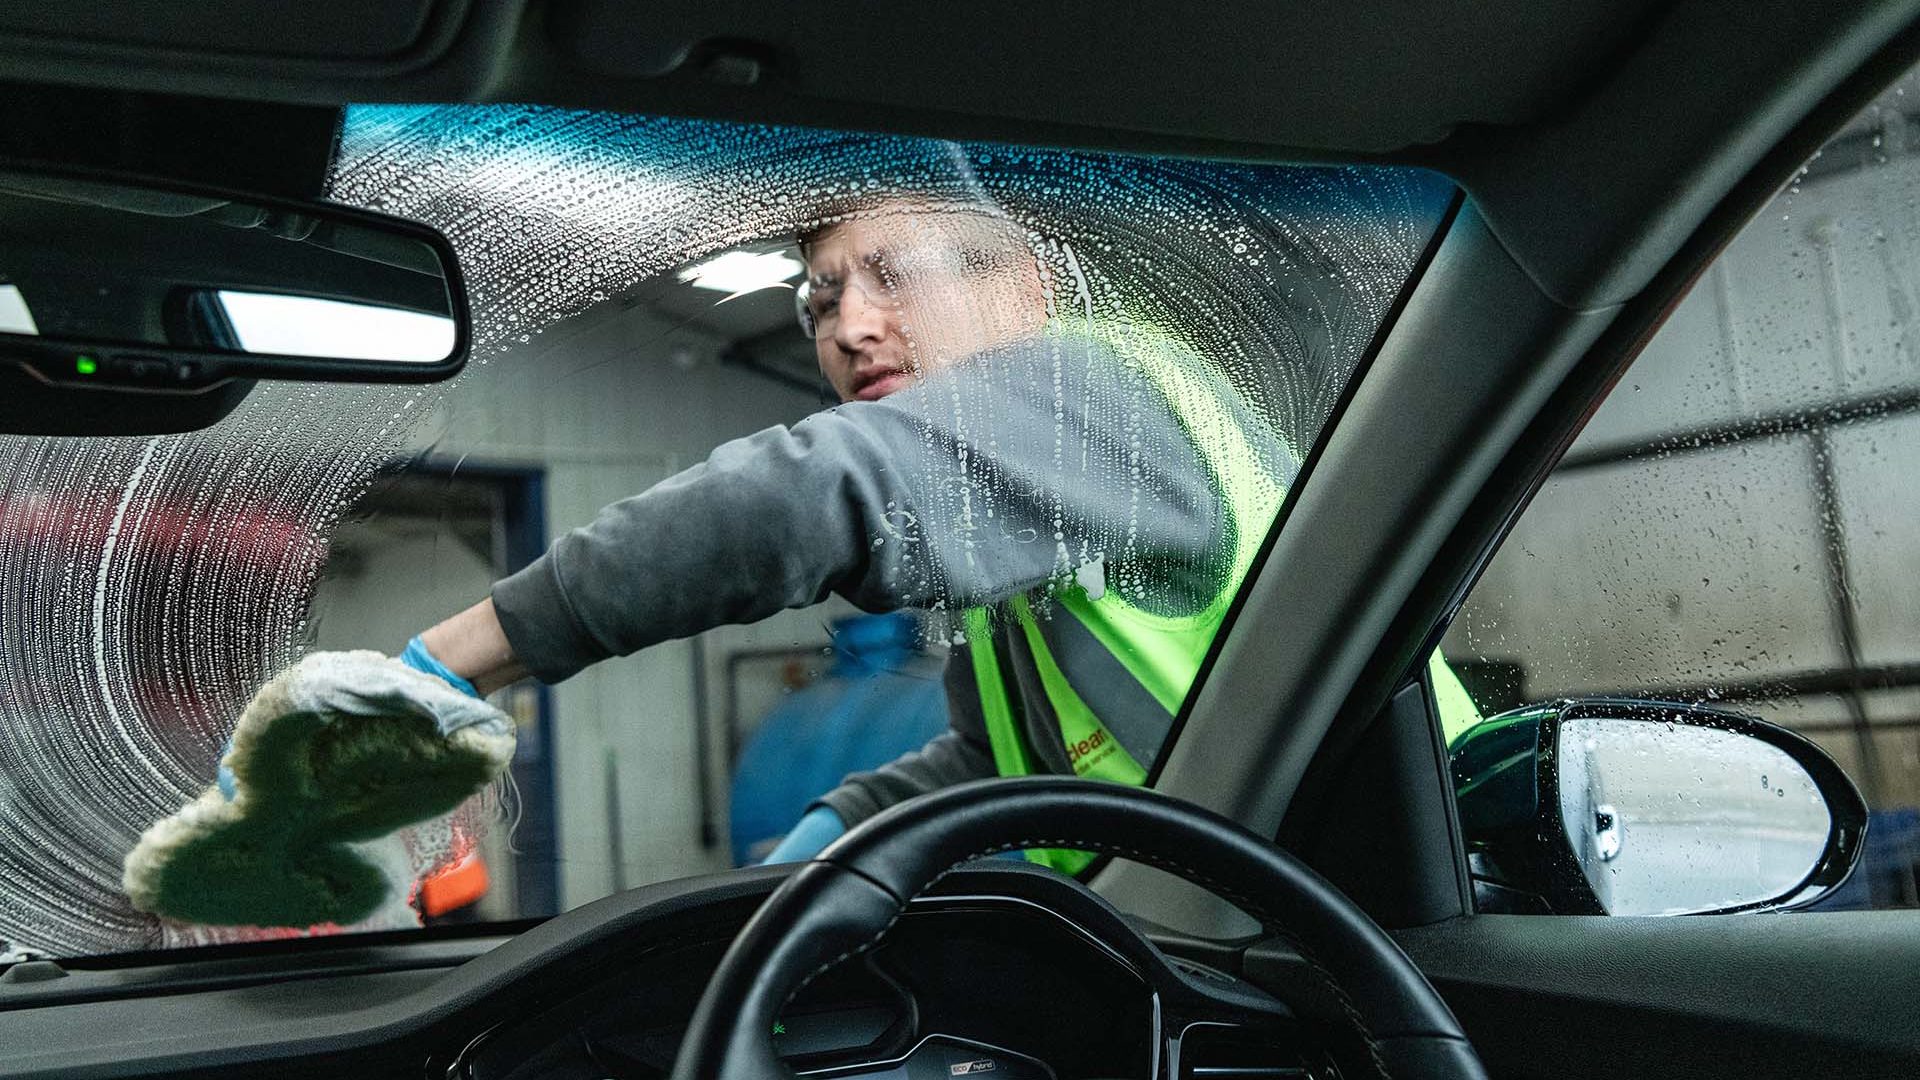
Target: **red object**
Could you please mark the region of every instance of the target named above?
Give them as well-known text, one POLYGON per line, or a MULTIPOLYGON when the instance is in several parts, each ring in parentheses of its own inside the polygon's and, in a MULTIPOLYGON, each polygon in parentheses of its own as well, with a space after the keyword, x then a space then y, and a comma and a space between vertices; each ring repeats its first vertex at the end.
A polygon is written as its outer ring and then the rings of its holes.
POLYGON ((420 890, 420 901, 424 915, 439 916, 475 903, 487 893, 490 883, 487 868, 482 858, 476 852, 422 880, 420 890))

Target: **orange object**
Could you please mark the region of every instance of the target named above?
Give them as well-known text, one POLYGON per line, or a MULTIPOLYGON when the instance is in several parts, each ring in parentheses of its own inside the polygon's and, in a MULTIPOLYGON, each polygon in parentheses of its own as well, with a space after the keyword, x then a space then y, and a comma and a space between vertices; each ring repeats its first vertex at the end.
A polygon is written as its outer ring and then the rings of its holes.
POLYGON ((439 916, 477 902, 488 891, 490 880, 485 863, 478 853, 473 853, 423 880, 420 889, 421 906, 426 916, 439 916))

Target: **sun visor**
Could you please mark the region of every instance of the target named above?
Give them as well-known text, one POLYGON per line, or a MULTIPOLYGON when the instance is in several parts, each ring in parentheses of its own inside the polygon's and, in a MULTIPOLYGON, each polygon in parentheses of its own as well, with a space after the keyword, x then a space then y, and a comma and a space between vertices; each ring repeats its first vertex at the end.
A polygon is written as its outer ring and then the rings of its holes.
POLYGON ((437 5, 436 0, 333 0, 324 4, 277 4, 266 10, 254 0, 198 0, 191 4, 153 4, 122 1, 77 5, 10 5, 0 12, 0 36, 35 40, 109 44, 129 49, 212 50, 238 56, 355 60, 391 57, 404 52, 419 39, 437 5))
POLYGON ((314 198, 322 193, 338 133, 340 110, 333 107, 235 101, 0 82, 0 99, 8 102, 8 123, 0 126, 0 160, 75 168, 209 185, 223 190, 294 199, 314 198))

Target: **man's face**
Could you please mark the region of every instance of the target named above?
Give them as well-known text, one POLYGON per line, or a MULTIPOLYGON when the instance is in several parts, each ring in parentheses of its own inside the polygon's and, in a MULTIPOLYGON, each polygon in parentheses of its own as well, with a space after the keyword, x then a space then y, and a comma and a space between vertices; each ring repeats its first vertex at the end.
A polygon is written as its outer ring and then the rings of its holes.
POLYGON ((807 249, 810 306, 820 369, 842 401, 878 400, 912 384, 914 380, 995 345, 1036 333, 1045 322, 1044 299, 1034 258, 1008 224, 978 213, 913 209, 885 210, 828 228, 807 249))

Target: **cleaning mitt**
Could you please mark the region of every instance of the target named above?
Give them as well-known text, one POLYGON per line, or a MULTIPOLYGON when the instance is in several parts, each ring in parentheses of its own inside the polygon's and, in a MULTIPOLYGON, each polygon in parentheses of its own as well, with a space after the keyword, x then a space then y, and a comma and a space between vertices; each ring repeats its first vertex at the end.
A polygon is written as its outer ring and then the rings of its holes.
POLYGON ((416 870, 395 830, 451 812, 502 773, 514 751, 513 723, 501 710, 375 651, 312 653, 264 685, 242 713, 222 762, 222 779, 181 810, 149 827, 124 862, 123 885, 136 908, 182 922, 221 926, 294 927, 360 923, 405 904, 416 870))

